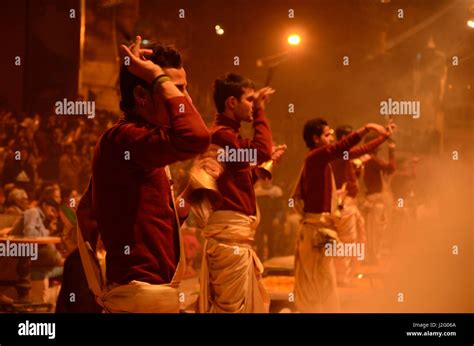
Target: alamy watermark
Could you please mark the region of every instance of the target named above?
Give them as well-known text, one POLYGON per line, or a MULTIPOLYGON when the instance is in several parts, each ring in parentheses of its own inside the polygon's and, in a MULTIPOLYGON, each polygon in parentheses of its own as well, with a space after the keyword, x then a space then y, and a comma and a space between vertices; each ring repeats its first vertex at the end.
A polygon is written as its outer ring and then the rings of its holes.
POLYGON ((225 148, 219 148, 217 151, 217 162, 248 162, 251 166, 255 166, 257 163, 257 149, 253 148, 232 148, 226 145, 225 148))
POLYGON ((8 239, 4 242, 0 242, 0 257, 29 257, 33 260, 38 260, 38 243, 32 243, 10 242, 8 239))
POLYGON ((414 119, 418 119, 421 114, 421 110, 420 101, 399 101, 393 100, 390 98, 386 101, 382 101, 380 104, 380 115, 411 115, 414 119))
POLYGON ((61 101, 57 101, 55 104, 55 113, 58 115, 86 115, 89 120, 95 117, 95 101, 74 101, 68 100, 65 98, 61 101))
POLYGON ((332 241, 325 244, 325 256, 332 257, 357 257, 357 260, 363 261, 365 257, 365 243, 340 243, 342 242, 337 243, 336 241, 332 241))
POLYGON ((30 322, 27 320, 23 323, 18 323, 18 336, 46 336, 50 339, 55 339, 55 322, 43 323, 30 322))

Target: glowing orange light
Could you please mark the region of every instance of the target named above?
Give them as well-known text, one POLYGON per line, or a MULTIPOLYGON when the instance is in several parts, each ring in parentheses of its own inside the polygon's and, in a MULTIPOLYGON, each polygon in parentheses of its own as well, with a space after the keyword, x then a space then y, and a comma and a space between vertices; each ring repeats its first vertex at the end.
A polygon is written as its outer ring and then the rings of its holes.
POLYGON ((216 34, 218 35, 222 35, 224 34, 224 30, 220 25, 216 25, 215 28, 216 34))
POLYGON ((295 45, 293 46, 299 45, 301 41, 301 37, 300 36, 296 34, 293 34, 288 37, 288 43, 291 45, 295 45))

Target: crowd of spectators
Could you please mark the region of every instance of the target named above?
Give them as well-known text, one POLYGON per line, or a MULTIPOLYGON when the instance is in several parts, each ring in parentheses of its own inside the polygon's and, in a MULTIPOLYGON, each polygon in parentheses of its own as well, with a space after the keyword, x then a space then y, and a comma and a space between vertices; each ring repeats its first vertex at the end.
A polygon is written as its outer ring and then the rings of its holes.
POLYGON ((0 109, 0 235, 8 234, 14 236, 55 236, 61 238, 61 243, 49 246, 41 245, 39 251, 39 260, 31 263, 13 258, 2 258, 0 264, 1 271, 0 280, 16 279, 17 300, 21 301, 46 302, 44 280, 60 276, 65 258, 77 248, 76 235, 77 220, 74 212, 82 193, 87 186, 90 176, 94 147, 100 135, 118 119, 117 115, 107 112, 97 112, 95 118, 91 119, 81 116, 62 116, 54 114, 47 114, 16 112, 0 109))
MULTIPOLYGON (((114 122, 118 116, 107 112, 100 112, 92 120, 82 116, 63 116, 54 114, 50 115, 36 113, 32 114, 0 110, 0 184, 3 190, 11 184, 26 191, 31 201, 37 199, 41 190, 45 185, 58 184, 61 189, 61 197, 66 198, 74 191, 81 193, 85 189, 90 175, 92 154, 96 142, 102 132, 114 122)), ((7 204, 9 197, 5 194, 7 204)))

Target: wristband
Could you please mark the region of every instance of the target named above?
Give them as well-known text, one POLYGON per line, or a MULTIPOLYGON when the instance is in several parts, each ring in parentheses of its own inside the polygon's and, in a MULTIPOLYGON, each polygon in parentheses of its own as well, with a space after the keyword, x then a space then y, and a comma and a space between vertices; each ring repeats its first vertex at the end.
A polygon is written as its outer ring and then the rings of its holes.
POLYGON ((171 81, 171 77, 169 75, 165 74, 162 74, 158 76, 152 81, 151 88, 153 92, 157 83, 161 84, 167 81, 171 81))

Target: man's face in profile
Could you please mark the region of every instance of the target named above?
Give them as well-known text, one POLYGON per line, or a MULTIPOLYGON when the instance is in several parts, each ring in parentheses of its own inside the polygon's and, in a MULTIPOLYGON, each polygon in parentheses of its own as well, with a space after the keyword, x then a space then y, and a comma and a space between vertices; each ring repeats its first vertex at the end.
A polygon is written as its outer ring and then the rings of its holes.
MULTIPOLYGON (((163 68, 164 73, 170 76, 171 80, 176 86, 184 95, 191 104, 192 100, 187 90, 187 84, 186 73, 184 68, 163 68)), ((152 112, 152 117, 157 119, 159 123, 158 125, 169 126, 169 115, 167 111, 167 107, 165 105, 165 100, 160 97, 158 102, 152 98, 151 93, 150 95, 153 107, 150 111, 152 112)))
POLYGON ((183 67, 178 69, 176 68, 165 68, 163 69, 165 73, 169 75, 171 77, 172 81, 176 86, 189 100, 191 103, 191 99, 187 91, 187 84, 186 73, 183 67))
POLYGON ((253 119, 252 114, 253 116, 253 102, 255 98, 255 90, 252 88, 243 88, 243 93, 240 98, 234 110, 236 119, 247 122, 251 122, 253 119))

